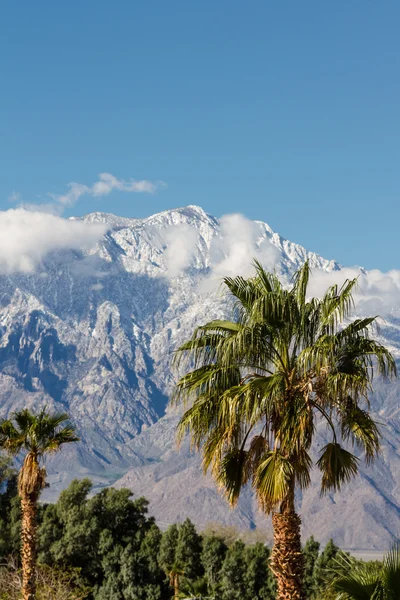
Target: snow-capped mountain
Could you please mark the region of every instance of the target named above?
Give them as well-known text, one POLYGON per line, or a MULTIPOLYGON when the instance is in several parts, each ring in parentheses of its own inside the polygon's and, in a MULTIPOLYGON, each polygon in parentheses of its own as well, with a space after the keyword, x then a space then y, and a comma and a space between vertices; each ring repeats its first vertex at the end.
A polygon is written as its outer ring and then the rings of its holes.
MULTIPOLYGON (((0 415, 5 416, 17 408, 47 406, 68 412, 78 428, 81 442, 65 450, 48 463, 53 497, 75 477, 90 476, 97 485, 128 485, 136 495, 144 494, 151 502, 150 509, 162 523, 167 524, 188 516, 200 525, 215 520, 247 527, 268 527, 269 520, 258 511, 250 492, 245 492, 236 511, 229 510, 210 479, 202 476, 199 457, 191 453, 187 443, 178 451, 173 438, 178 415, 166 407, 176 376, 170 360, 177 343, 189 336, 197 324, 226 315, 227 301, 218 290, 218 282, 223 274, 246 269, 255 255, 285 279, 307 259, 325 273, 341 272, 341 266, 282 238, 265 224, 231 216, 218 221, 198 207, 189 207, 167 211, 145 219, 130 219, 96 212, 83 218, 86 223, 104 223, 108 232, 91 251, 54 253, 32 274, 0 276, 0 415)), ((332 535, 339 544, 351 548, 387 548, 390 539, 400 535, 400 459, 398 447, 400 389, 398 384, 379 381, 373 400, 373 409, 383 424, 383 450, 381 459, 372 467, 362 468, 361 475, 340 494, 333 494, 321 500, 315 485, 298 499, 306 535, 313 533, 324 542, 332 535)), ((380 334, 396 355, 400 357, 400 321, 393 311, 382 327, 380 334)))

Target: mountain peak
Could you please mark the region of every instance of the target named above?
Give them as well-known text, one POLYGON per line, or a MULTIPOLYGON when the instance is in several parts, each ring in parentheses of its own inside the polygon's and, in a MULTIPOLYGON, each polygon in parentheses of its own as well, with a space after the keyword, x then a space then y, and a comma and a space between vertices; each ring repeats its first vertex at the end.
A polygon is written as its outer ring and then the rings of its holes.
MULTIPOLYGON (((227 510, 225 502, 217 493, 213 482, 202 478, 199 458, 192 455, 188 444, 178 454, 174 442, 177 413, 165 409, 177 375, 170 362, 174 349, 191 335, 197 324, 228 317, 226 297, 214 292, 227 271, 235 274, 256 256, 288 281, 295 270, 308 259, 312 266, 327 271, 340 269, 339 265, 284 239, 261 221, 251 222, 240 216, 227 216, 218 220, 196 205, 187 205, 139 219, 95 212, 79 218, 89 223, 107 224, 108 234, 89 252, 64 252, 47 258, 36 273, 0 276, 0 417, 26 406, 50 406, 56 410, 67 411, 77 426, 82 441, 66 465, 62 454, 51 460, 51 487, 45 494, 55 496, 71 479, 81 475, 90 475, 96 485, 108 485, 127 473, 121 484, 133 487, 136 495, 145 494, 150 500, 151 513, 170 523, 187 516, 204 526, 211 515, 223 522, 239 525, 265 524, 249 494, 243 498, 236 512, 227 510)), ((390 543, 391 532, 400 530, 399 489, 400 457, 396 450, 398 443, 400 385, 388 387, 383 381, 370 404, 384 424, 382 462, 339 495, 321 501, 314 486, 301 499, 305 531, 324 541, 336 534, 336 541, 348 547, 390 543), (360 518, 354 522, 355 505, 360 518), (382 529, 382 524, 390 522, 391 528, 382 529)), ((396 351, 400 346, 400 323, 391 318, 381 330, 384 343, 396 351)))

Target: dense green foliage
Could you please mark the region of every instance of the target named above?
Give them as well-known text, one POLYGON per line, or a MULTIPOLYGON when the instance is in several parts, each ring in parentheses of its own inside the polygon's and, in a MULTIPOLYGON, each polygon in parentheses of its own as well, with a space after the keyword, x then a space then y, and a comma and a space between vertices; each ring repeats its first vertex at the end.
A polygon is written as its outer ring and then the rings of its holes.
POLYGON ((381 563, 377 562, 361 563, 346 555, 340 555, 338 558, 331 586, 332 593, 335 593, 335 600, 400 600, 400 545, 398 542, 385 557, 381 563))
POLYGON ((304 556, 304 578, 303 583, 304 587, 304 591, 307 598, 311 598, 315 595, 316 587, 316 583, 314 574, 315 572, 315 567, 319 554, 320 544, 311 536, 307 541, 305 545, 303 550, 304 556))
MULTIPOLYGON (((70 589, 75 588, 77 597, 82 597, 81 589, 89 589, 87 600, 167 600, 173 596, 172 576, 177 576, 180 598, 212 598, 216 600, 273 600, 275 596, 275 580, 268 566, 269 548, 261 541, 244 543, 232 528, 222 528, 216 533, 212 531, 201 536, 189 519, 180 524, 170 526, 163 534, 153 519, 147 515, 148 503, 144 498, 134 499, 128 489, 104 489, 93 496, 90 480, 74 480, 55 504, 41 505, 39 512, 38 544, 41 584, 50 599, 51 593, 47 590, 62 589, 74 596, 70 589)), ((5 564, 10 556, 18 560, 19 549, 20 517, 19 499, 16 490, 16 476, 7 460, 0 459, 0 562, 5 564)), ((328 599, 331 592, 326 589, 339 549, 330 541, 321 553, 318 543, 311 537, 305 545, 305 584, 308 600, 328 599)), ((4 567, 0 574, 4 581, 10 580, 4 567)))
POLYGON ((20 545, 20 503, 17 494, 17 472, 11 468, 11 459, 0 456, 0 494, 0 557, 2 558, 12 554, 18 553, 20 545))

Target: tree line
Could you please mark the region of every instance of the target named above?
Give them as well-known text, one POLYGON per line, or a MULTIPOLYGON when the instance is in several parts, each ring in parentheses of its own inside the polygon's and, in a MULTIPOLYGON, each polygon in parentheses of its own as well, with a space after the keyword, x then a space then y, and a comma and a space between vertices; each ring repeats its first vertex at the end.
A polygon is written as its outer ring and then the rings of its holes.
MULTIPOLYGON (((263 542, 246 543, 231 533, 225 538, 223 528, 219 534, 209 532, 199 533, 189 518, 180 524, 174 524, 163 532, 148 514, 148 502, 143 498, 134 499, 130 490, 107 488, 93 495, 90 479, 75 480, 61 494, 56 504, 39 504, 37 518, 37 553, 39 568, 37 599, 62 598, 60 589, 67 590, 69 599, 86 598, 96 600, 166 600, 170 598, 214 598, 218 600, 273 600, 276 596, 275 579, 268 565, 270 550, 263 542)), ((18 579, 21 524, 21 505, 17 490, 16 476, 6 460, 2 459, 0 466, 0 479, 3 491, 0 495, 0 580, 0 600, 19 598, 18 579), (11 577, 16 584, 13 589, 10 583, 11 577)), ((304 582, 309 598, 325 598, 326 574, 339 549, 330 541, 321 553, 318 542, 311 538, 303 548, 306 568, 304 582)))

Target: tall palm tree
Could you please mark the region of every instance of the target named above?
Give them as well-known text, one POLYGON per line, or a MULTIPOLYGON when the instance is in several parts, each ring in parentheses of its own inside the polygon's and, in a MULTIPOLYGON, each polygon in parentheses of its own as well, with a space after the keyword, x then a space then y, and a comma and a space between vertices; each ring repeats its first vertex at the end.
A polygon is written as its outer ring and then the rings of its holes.
POLYGON ((7 451, 10 455, 15 456, 21 451, 25 452, 23 463, 18 475, 18 491, 21 502, 22 520, 21 543, 22 573, 23 573, 22 590, 23 600, 34 600, 36 591, 36 579, 35 575, 36 559, 36 516, 38 499, 41 491, 45 486, 46 472, 41 463, 46 455, 58 451, 63 444, 78 441, 74 427, 67 423, 68 415, 64 414, 49 414, 45 408, 36 415, 25 409, 14 413, 12 418, 0 421, 0 447, 7 451))
POLYGON ((331 489, 337 490, 357 473, 359 459, 341 445, 342 441, 349 441, 364 450, 367 462, 372 461, 379 450, 379 430, 368 411, 368 398, 375 369, 384 376, 396 375, 396 364, 388 350, 370 337, 370 329, 376 317, 348 321, 353 304, 352 294, 357 280, 347 280, 340 289, 335 285, 330 287, 322 298, 307 298, 310 269, 308 262, 295 274, 292 287, 285 288, 276 275, 268 273, 255 261, 255 275, 250 278, 225 278, 224 283, 234 302, 232 321, 213 321, 196 328, 191 339, 178 349, 177 363, 189 371, 178 382, 173 399, 175 403, 183 403, 186 409, 179 423, 178 439, 190 432, 193 445, 202 451, 204 471, 210 469, 233 506, 237 501, 243 485, 251 482, 263 510, 273 513, 274 545, 270 563, 277 579, 279 600, 299 600, 304 598, 302 587, 303 559, 300 540, 300 519, 295 510, 295 487, 308 488, 313 464, 310 452, 318 419, 325 421, 331 433, 331 439, 321 451, 317 464, 322 474, 322 494, 331 489))
POLYGON ((336 570, 336 574, 330 587, 336 592, 336 600, 400 600, 400 547, 398 543, 384 558, 383 563, 365 563, 358 561, 351 557, 344 555, 337 560, 338 565, 336 570))

